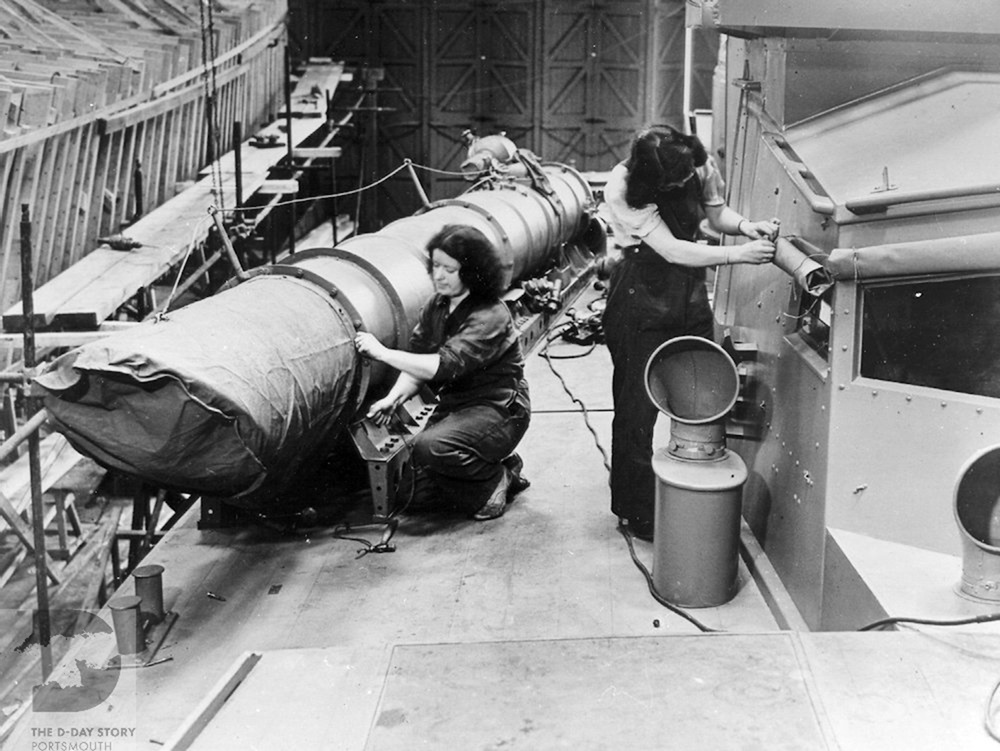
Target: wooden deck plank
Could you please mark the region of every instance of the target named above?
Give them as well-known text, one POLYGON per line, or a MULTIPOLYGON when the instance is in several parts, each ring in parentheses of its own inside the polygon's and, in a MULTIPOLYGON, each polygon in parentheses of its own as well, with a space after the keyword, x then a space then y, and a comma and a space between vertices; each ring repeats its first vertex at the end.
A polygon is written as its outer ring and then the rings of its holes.
MULTIPOLYGON (((54 318, 61 305, 107 270, 121 261, 123 253, 114 251, 97 249, 35 291, 33 299, 35 312, 34 325, 38 328, 48 325, 54 318)), ((19 301, 2 316, 5 331, 21 332, 24 327, 24 318, 22 305, 19 301)))

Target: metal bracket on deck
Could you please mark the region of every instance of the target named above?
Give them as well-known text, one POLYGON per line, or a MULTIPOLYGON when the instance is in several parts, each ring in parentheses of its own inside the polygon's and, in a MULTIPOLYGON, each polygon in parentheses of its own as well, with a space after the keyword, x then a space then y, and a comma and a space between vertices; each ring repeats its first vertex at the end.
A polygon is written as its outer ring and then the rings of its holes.
POLYGON ((373 521, 385 521, 405 500, 400 491, 404 478, 404 472, 410 457, 410 444, 413 437, 423 430, 434 411, 435 406, 430 392, 421 392, 402 404, 388 426, 382 426, 367 418, 362 418, 351 425, 350 430, 352 439, 360 457, 366 463, 372 500, 373 521))

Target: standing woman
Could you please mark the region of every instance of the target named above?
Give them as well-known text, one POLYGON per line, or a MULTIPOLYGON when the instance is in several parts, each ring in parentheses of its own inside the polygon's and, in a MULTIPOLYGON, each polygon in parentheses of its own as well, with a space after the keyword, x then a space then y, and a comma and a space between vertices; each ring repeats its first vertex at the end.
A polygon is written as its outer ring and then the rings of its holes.
POLYGON ((447 225, 428 242, 428 267, 436 292, 422 311, 411 339, 411 352, 386 348, 371 333, 359 333, 354 341, 359 352, 399 371, 399 376, 386 396, 372 403, 367 416, 385 425, 399 406, 427 383, 435 390, 440 400, 425 429, 415 437, 412 446, 414 461, 421 466, 445 500, 468 511, 476 521, 501 517, 513 495, 529 485, 519 474, 522 460, 512 453, 527 429, 531 415, 528 388, 523 371, 523 354, 511 314, 499 297, 504 291, 504 276, 499 255, 483 232, 469 226, 447 225))
POLYGON ((691 335, 714 339, 714 322, 705 284, 705 267, 740 263, 761 264, 770 262, 775 251, 772 239, 778 232, 778 220, 750 222, 725 204, 722 177, 697 137, 684 134, 668 126, 653 126, 636 135, 628 160, 612 168, 604 196, 611 216, 613 230, 623 247, 623 258, 612 273, 603 324, 613 364, 613 403, 611 491, 613 513, 626 523, 635 536, 652 540, 654 513, 655 477, 651 466, 653 430, 658 412, 647 396, 644 375, 647 360, 659 345, 676 336, 691 335), (738 246, 709 246, 694 242, 703 216, 717 232, 748 237, 751 241, 738 246))

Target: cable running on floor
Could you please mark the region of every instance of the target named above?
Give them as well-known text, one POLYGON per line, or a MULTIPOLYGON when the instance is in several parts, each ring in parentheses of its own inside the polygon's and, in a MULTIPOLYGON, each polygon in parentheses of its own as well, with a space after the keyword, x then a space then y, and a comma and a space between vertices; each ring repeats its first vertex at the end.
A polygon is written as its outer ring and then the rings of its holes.
MULTIPOLYGON (((607 472, 611 473, 611 463, 596 431, 589 420, 588 410, 584 402, 576 396, 553 364, 552 359, 569 359, 588 355, 596 348, 596 343, 592 344, 588 350, 577 355, 559 357, 549 354, 550 344, 556 339, 564 336, 567 330, 576 325, 576 321, 568 321, 553 328, 548 331, 539 354, 545 359, 549 368, 559 381, 562 388, 572 402, 580 407, 585 424, 592 435, 596 446, 601 455, 607 472)), ((672 612, 688 621, 705 633, 716 633, 720 630, 709 627, 681 608, 668 602, 656 592, 650 572, 639 559, 634 548, 633 536, 624 525, 619 524, 617 528, 624 538, 628 547, 631 559, 646 580, 649 591, 656 601, 672 612)))

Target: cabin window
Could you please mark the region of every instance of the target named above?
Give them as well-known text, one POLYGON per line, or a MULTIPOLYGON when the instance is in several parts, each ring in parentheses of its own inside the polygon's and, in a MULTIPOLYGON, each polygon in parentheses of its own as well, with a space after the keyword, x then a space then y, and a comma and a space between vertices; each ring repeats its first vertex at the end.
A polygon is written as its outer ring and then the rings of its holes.
POLYGON ((863 290, 863 321, 861 355, 861 376, 883 380, 989 397, 1000 397, 1000 276, 928 280, 866 286, 863 290))
POLYGON ((830 326, 832 315, 832 307, 831 302, 833 291, 832 286, 819 297, 803 294, 798 315, 797 333, 808 346, 828 361, 829 349, 830 326))

